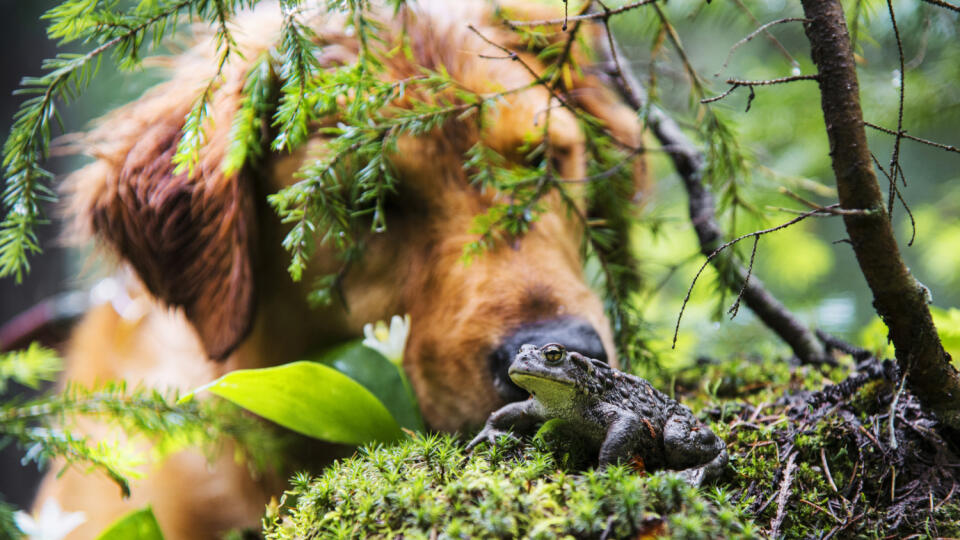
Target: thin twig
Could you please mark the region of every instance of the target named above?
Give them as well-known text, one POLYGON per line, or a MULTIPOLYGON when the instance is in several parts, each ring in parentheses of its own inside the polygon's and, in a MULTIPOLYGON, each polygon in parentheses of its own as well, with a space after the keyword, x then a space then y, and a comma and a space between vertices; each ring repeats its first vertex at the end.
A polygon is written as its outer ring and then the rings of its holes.
MULTIPOLYGON (((903 48, 898 26, 892 4, 892 0, 887 0, 888 10, 891 20, 897 45, 900 72, 898 94, 898 119, 894 147, 892 151, 889 165, 894 185, 898 176, 903 177, 902 169, 899 162, 900 144, 902 139, 903 127, 904 98, 905 88, 905 73, 903 48)), ((893 193, 895 186, 890 187, 891 196, 888 197, 888 217, 892 222, 893 216, 894 200, 893 193)), ((906 181, 904 177, 904 186, 906 185, 906 181)))
MULTIPOLYGON (((710 254, 711 248, 724 236, 715 218, 715 203, 712 195, 703 184, 702 180, 706 162, 703 152, 696 147, 673 119, 655 105, 648 105, 642 88, 630 72, 618 70, 612 85, 619 90, 625 101, 635 110, 644 111, 648 126, 660 143, 663 150, 667 150, 687 193, 690 217, 704 255, 710 254)), ((743 299, 760 320, 790 346, 799 360, 804 363, 819 364, 832 360, 812 331, 771 294, 758 279, 752 278, 744 292, 743 299)), ((725 261, 724 269, 728 272, 726 286, 739 288, 746 271, 735 259, 725 261)), ((613 38, 610 56, 604 64, 618 66, 619 47, 613 38)))
POLYGON ((842 523, 842 520, 835 515, 831 512, 823 507, 812 502, 804 499, 800 499, 799 502, 803 503, 828 516, 838 523, 842 523))
POLYGON ((819 76, 815 74, 808 74, 806 75, 796 75, 773 79, 763 80, 749 80, 727 79, 725 83, 740 86, 763 86, 787 83, 802 80, 818 80, 819 76))
MULTIPOLYGON (((613 38, 613 34, 609 24, 609 16, 602 19, 610 56, 612 58, 614 69, 614 76, 618 83, 625 87, 629 85, 622 67, 619 57, 618 48, 613 38)), ((605 11, 609 11, 605 4, 601 3, 605 11)), ((646 131, 646 124, 642 128, 646 131)))
MULTIPOLYGON (((769 32, 765 31, 767 38, 772 42, 794 67, 799 67, 799 62, 795 59, 778 39, 769 32)), ((753 14, 747 6, 740 0, 734 0, 735 4, 748 16, 755 25, 761 24, 760 22, 753 14)))
MULTIPOLYGON (((793 225, 802 220, 812 216, 821 212, 821 210, 812 210, 802 214, 795 218, 787 222, 777 226, 745 234, 740 236, 721 245, 708 255, 707 258, 701 266, 693 279, 682 304, 678 317, 673 338, 673 346, 675 347, 679 332, 680 323, 686 306, 692 294, 693 289, 702 272, 713 259, 727 248, 746 238, 759 236, 777 231, 793 225)), ((839 203, 824 208, 830 209, 838 207, 839 203)))
POLYGON ((764 86, 786 83, 803 80, 818 80, 818 75, 796 75, 779 78, 766 80, 750 80, 728 79, 724 82, 732 86, 727 91, 717 96, 700 100, 700 104, 709 104, 723 99, 739 87, 743 86, 747 87, 764 86))
POLYGON ((528 21, 518 21, 510 20, 504 22, 512 28, 519 27, 554 25, 564 25, 570 21, 603 20, 617 14, 632 10, 638 7, 656 2, 658 0, 638 0, 624 5, 617 8, 602 12, 598 12, 557 19, 552 19, 528 21))
MULTIPOLYGON (((726 69, 736 49, 750 41, 762 32, 775 25, 791 22, 809 22, 809 19, 797 17, 783 18, 769 22, 761 26, 751 33, 733 45, 729 51, 726 59, 720 69, 713 76, 718 77, 722 71, 726 69)), ((796 61, 791 58, 794 65, 797 65, 796 61)), ((768 37, 771 34, 767 33, 768 37)))
MULTIPOLYGON (((900 131, 899 134, 901 137, 951 152, 960 153, 960 148, 953 146, 940 143, 910 135, 905 131, 900 131)), ((898 135, 898 132, 869 122, 864 121, 863 124, 868 127, 892 135, 898 135)))
POLYGON ((612 176, 625 166, 629 164, 633 158, 645 151, 643 148, 637 148, 632 151, 624 155, 625 156, 608 169, 592 175, 580 178, 572 179, 566 179, 558 178, 557 182, 565 184, 588 183, 606 179, 612 176))
POLYGON ((939 510, 944 504, 948 502, 953 495, 956 489, 957 485, 955 482, 951 484, 951 488, 946 497, 942 500, 934 507, 934 511, 939 510))
POLYGON ((804 198, 792 191, 782 186, 779 191, 784 194, 805 205, 812 209, 817 210, 825 214, 838 215, 865 215, 870 213, 870 211, 858 209, 846 209, 838 207, 836 204, 826 207, 817 204, 804 198))
POLYGON ((954 5, 942 0, 921 0, 924 2, 931 4, 950 10, 957 12, 960 12, 960 6, 954 5))
POLYGON ((871 152, 870 155, 876 166, 888 180, 892 193, 889 198, 897 197, 901 202, 909 217, 911 224, 911 237, 907 245, 912 246, 916 236, 916 223, 911 209, 903 197, 895 181, 879 162, 875 155, 871 152))
POLYGON ((771 537, 775 538, 779 536, 779 530, 785 516, 786 505, 790 494, 790 488, 793 478, 793 471, 795 467, 795 452, 791 452, 787 459, 787 461, 777 497, 777 511, 771 523, 771 537))
MULTIPOLYGON (((563 72, 563 68, 569 60, 573 45, 581 28, 582 21, 577 20, 572 30, 567 36, 563 50, 556 63, 557 69, 557 77, 553 85, 553 89, 557 89, 563 80, 563 77, 559 75, 563 72)), ((589 10, 592 5, 593 1, 588 1, 583 6, 578 14, 582 14, 589 10)), ((568 1, 564 0, 564 18, 567 18, 568 1)), ((563 32, 567 30, 566 19, 562 27, 563 32)))
POLYGON ((894 395, 890 405, 889 424, 890 447, 894 450, 898 449, 898 445, 895 433, 895 421, 896 411, 901 394, 902 394, 909 370, 909 369, 904 372, 898 389, 894 395))
POLYGON ((827 535, 823 537, 823 540, 828 540, 838 533, 845 531, 849 527, 853 525, 863 518, 866 514, 862 513, 850 518, 841 525, 838 526, 831 530, 827 535))
POLYGON ((652 4, 666 32, 668 37, 680 56, 683 65, 688 74, 691 79, 691 83, 698 97, 704 98, 704 87, 685 50, 675 29, 658 4, 652 4))
POLYGON ((858 423, 857 428, 875 445, 880 452, 883 452, 883 447, 873 434, 868 431, 863 425, 858 423))
POLYGON ((838 489, 833 478, 825 456, 825 452, 824 448, 820 448, 820 454, 821 462, 827 479, 829 484, 834 492, 835 493, 839 493, 838 489))
MULTIPOLYGON (((772 206, 768 204, 766 207, 767 210, 772 210, 776 212, 785 212, 788 214, 800 215, 805 211, 801 210, 797 210, 796 208, 787 208, 783 206, 772 206)), ((831 210, 831 212, 825 212, 822 214, 816 214, 810 217, 829 217, 833 215, 831 210)))
MULTIPOLYGON (((524 61, 520 54, 510 49, 491 40, 484 35, 474 26, 471 24, 466 27, 470 30, 486 43, 498 49, 507 55, 507 59, 518 62, 533 78, 533 83, 544 87, 551 95, 555 99, 566 109, 579 119, 585 119, 584 114, 580 109, 574 106, 566 99, 558 93, 556 88, 552 87, 544 77, 536 72, 528 63, 524 61)), ((620 144, 614 137, 613 142, 620 144)))
POLYGON ((750 260, 749 259, 747 274, 743 285, 739 291, 736 300, 729 310, 730 318, 733 319, 738 313, 742 297, 752 274, 756 254, 759 240, 759 235, 754 237, 754 242, 752 248, 750 260))
POLYGON ((710 98, 705 98, 700 100, 700 104, 707 104, 715 102, 720 100, 726 97, 739 87, 739 85, 733 85, 721 94, 710 98))

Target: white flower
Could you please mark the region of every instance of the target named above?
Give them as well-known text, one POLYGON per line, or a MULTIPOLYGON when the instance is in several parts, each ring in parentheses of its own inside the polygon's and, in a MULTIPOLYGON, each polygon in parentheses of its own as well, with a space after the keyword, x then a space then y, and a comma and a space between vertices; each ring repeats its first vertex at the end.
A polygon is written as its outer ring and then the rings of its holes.
POLYGON ((14 514, 14 519, 17 527, 31 540, 60 540, 87 520, 83 512, 64 512, 57 501, 53 498, 47 498, 37 516, 32 516, 25 512, 19 511, 14 514))
POLYGON ((391 320, 389 330, 385 321, 378 321, 374 324, 369 323, 364 326, 364 332, 365 338, 362 343, 366 346, 379 352, 391 362, 397 366, 401 366, 406 343, 410 328, 410 316, 406 315, 402 318, 398 315, 394 315, 391 320))

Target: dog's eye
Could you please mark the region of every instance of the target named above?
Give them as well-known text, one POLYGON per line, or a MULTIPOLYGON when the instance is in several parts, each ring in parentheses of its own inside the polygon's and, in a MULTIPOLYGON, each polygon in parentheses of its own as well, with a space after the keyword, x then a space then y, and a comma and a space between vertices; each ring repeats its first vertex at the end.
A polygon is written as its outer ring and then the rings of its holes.
POLYGON ((554 344, 550 344, 543 347, 542 352, 545 359, 548 363, 555 364, 561 362, 564 357, 565 351, 564 347, 562 345, 554 344))

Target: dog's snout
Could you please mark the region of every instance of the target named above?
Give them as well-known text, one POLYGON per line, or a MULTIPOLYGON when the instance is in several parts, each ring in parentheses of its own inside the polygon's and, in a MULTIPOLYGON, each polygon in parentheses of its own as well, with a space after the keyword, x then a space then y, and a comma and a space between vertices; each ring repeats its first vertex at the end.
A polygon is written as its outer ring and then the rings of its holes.
POLYGON ((503 338, 500 344, 490 356, 490 364, 495 388, 502 398, 508 402, 524 400, 528 393, 509 380, 508 369, 523 345, 529 344, 541 347, 550 343, 558 343, 564 345, 567 350, 577 352, 591 358, 607 361, 607 356, 600 336, 590 323, 576 317, 562 317, 523 324, 503 338))

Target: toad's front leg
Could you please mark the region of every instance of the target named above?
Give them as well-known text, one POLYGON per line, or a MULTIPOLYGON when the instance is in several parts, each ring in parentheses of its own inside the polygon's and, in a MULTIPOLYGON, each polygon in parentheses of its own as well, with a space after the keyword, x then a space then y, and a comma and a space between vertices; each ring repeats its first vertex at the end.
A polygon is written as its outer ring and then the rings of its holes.
POLYGON ((637 435, 641 429, 646 429, 637 415, 620 412, 609 426, 605 438, 601 446, 598 465, 602 468, 622 462, 628 462, 634 455, 637 444, 637 435))
POLYGON ((479 444, 485 441, 495 445, 496 438, 503 435, 512 436, 512 432, 517 432, 523 434, 532 434, 539 425, 546 421, 542 408, 533 398, 525 401, 511 403, 492 413, 488 419, 484 427, 466 447, 467 451, 470 451, 479 444))

